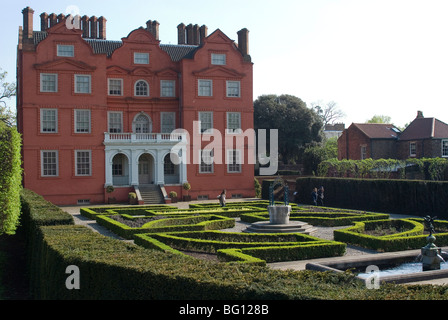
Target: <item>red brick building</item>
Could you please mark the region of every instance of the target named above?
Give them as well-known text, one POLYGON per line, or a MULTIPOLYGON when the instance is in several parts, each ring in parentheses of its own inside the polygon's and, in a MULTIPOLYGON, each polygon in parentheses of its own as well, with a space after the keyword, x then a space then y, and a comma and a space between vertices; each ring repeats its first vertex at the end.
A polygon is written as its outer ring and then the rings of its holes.
POLYGON ((390 124, 361 123, 352 123, 348 128, 344 130, 342 134, 338 139, 338 160, 342 159, 361 160, 369 158, 375 159, 388 158, 395 158, 395 153, 396 143, 400 131, 394 126, 390 124))
POLYGON ((160 189, 164 196, 175 190, 180 198, 185 192, 181 187, 186 181, 192 186, 188 193, 193 199, 202 198, 214 199, 225 188, 229 197, 254 197, 254 165, 246 159, 250 143, 244 138, 253 126, 253 66, 248 50, 248 29, 238 31, 238 44, 218 29, 209 35, 206 26, 180 24, 177 28, 178 45, 162 44, 159 39, 159 22, 149 20, 144 27, 132 31, 120 40, 106 40, 106 19, 83 16, 78 23, 69 16, 40 14, 41 31, 33 30, 33 10, 28 7, 23 10, 23 27, 19 27, 19 38, 17 63, 17 100, 18 128, 23 137, 24 186, 35 191, 56 204, 103 203, 112 197, 121 202, 127 200, 129 191, 143 194, 146 189, 160 189), (219 139, 219 133, 233 141, 244 139, 242 144, 214 144, 212 153, 209 138, 219 139), (115 190, 109 195, 106 191, 109 185, 115 190), (176 162, 180 158, 188 161, 176 162))
POLYGON ((399 159, 404 160, 410 158, 448 158, 448 124, 445 123, 433 117, 424 117, 422 112, 418 111, 417 116, 402 132, 394 126, 390 124, 358 124, 354 123, 344 130, 338 141, 338 160, 344 159, 359 160, 368 158, 377 159, 399 159))

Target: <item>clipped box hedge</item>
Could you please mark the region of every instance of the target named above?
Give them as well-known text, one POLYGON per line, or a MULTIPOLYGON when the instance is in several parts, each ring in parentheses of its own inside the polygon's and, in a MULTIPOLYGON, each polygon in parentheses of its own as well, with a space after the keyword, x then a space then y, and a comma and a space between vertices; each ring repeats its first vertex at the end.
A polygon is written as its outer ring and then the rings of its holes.
MULTIPOLYGON (((427 244, 427 235, 423 235, 424 229, 424 225, 420 222, 413 219, 395 219, 391 220, 384 220, 364 222, 356 222, 355 225, 344 229, 334 230, 334 240, 341 241, 370 249, 389 252, 415 249, 419 249, 427 244), (408 230, 390 235, 378 236, 369 235, 364 233, 367 230, 372 230, 376 228, 385 229, 391 226, 400 227, 404 225, 408 226, 408 230)), ((436 234, 436 243, 439 247, 448 245, 448 233, 445 232, 436 234)), ((448 223, 439 221, 439 225, 448 223)))
POLYGON ((194 251, 212 253, 218 253, 218 257, 226 261, 236 261, 259 264, 282 261, 300 260, 304 259, 339 256, 344 254, 346 245, 340 242, 325 240, 298 233, 284 234, 286 233, 272 234, 263 234, 237 233, 218 231, 207 231, 203 232, 178 232, 135 235, 139 238, 137 243, 147 247, 153 247, 152 238, 177 250, 194 251), (149 241, 149 244, 145 244, 144 241, 149 241))
POLYGON ((182 231, 197 231, 230 228, 235 226, 235 220, 231 218, 214 215, 192 215, 180 217, 154 220, 147 223, 140 227, 134 228, 113 219, 109 216, 99 215, 95 218, 98 223, 116 234, 126 239, 133 239, 135 234, 140 233, 146 233, 182 231))
MULTIPOLYGON (((388 214, 369 212, 362 212, 347 210, 346 211, 338 210, 331 211, 330 207, 328 211, 318 212, 307 212, 303 210, 298 210, 290 212, 290 220, 295 220, 309 223, 314 226, 322 226, 327 227, 344 226, 349 225, 357 221, 372 220, 385 219, 390 218, 388 214)), ((241 215, 241 221, 252 223, 259 221, 269 221, 269 213, 251 213, 241 215)))

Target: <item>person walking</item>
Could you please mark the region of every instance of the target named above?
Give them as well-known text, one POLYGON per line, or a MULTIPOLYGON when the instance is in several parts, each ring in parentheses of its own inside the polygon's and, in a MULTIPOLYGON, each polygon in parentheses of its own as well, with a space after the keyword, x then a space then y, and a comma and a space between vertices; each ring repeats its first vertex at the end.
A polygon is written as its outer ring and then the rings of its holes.
POLYGON ((219 202, 222 208, 223 207, 224 207, 226 203, 226 190, 224 189, 218 197, 219 198, 219 202))

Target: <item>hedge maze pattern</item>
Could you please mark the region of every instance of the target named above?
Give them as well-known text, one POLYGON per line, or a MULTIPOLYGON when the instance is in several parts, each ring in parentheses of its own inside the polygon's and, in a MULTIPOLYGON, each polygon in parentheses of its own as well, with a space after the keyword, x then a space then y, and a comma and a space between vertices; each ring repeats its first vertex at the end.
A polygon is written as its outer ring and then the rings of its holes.
POLYGON ((221 231, 235 226, 235 218, 240 218, 242 222, 252 223, 258 221, 270 220, 267 210, 269 202, 265 200, 231 202, 225 207, 221 207, 217 204, 190 204, 188 209, 179 209, 175 206, 165 205, 99 207, 81 208, 81 214, 92 219, 125 239, 129 239, 144 247, 182 255, 189 251, 215 254, 220 261, 246 263, 261 265, 272 262, 298 260, 337 256, 341 256, 345 253, 346 243, 349 243, 381 251, 401 250, 400 239, 418 236, 423 233, 423 221, 409 220, 389 220, 388 214, 363 211, 311 206, 299 206, 293 203, 290 219, 297 220, 324 227, 349 226, 334 232, 335 240, 327 240, 299 233, 259 234, 221 231), (391 224, 406 226, 406 231, 382 238, 364 234, 367 226, 378 226, 382 220, 380 227, 389 228, 391 224))

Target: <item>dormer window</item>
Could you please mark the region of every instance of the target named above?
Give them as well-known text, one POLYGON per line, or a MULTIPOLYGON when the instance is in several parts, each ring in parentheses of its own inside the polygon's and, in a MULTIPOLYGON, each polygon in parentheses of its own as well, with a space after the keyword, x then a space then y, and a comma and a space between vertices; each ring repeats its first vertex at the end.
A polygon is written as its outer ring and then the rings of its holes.
POLYGON ((57 56, 64 57, 74 57, 74 46, 72 45, 64 45, 58 44, 57 47, 57 56))
POLYGON ((143 53, 135 52, 134 55, 134 64, 149 64, 149 53, 143 53))

